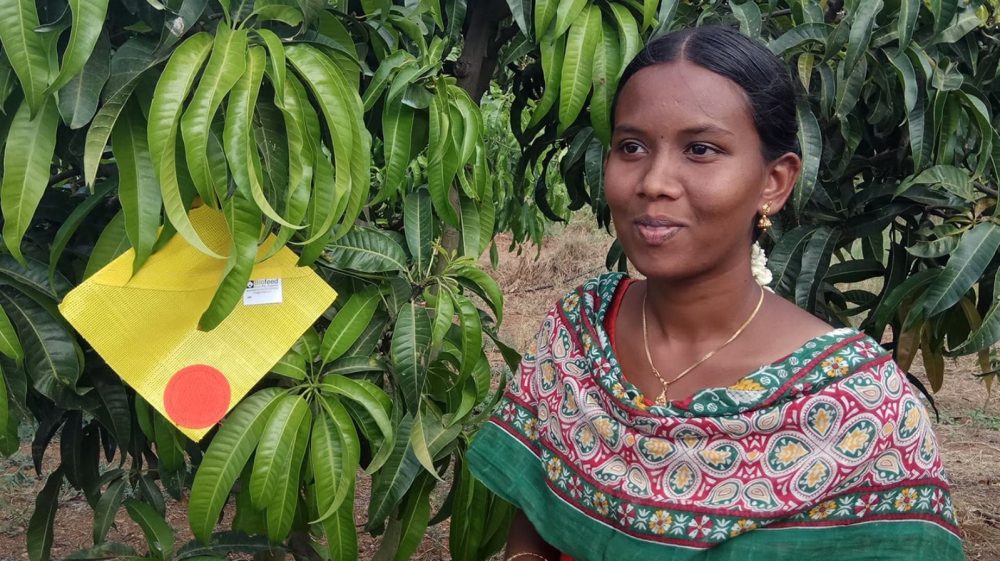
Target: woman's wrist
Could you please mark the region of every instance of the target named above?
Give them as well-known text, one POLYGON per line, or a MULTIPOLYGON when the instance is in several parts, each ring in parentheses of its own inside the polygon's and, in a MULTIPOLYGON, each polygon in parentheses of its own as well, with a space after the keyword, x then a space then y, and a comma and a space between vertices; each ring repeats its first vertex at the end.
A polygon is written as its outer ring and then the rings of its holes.
POLYGON ((529 558, 534 560, 543 561, 549 561, 548 558, 536 553, 530 552, 519 552, 507 557, 505 561, 514 561, 518 559, 524 559, 529 558))

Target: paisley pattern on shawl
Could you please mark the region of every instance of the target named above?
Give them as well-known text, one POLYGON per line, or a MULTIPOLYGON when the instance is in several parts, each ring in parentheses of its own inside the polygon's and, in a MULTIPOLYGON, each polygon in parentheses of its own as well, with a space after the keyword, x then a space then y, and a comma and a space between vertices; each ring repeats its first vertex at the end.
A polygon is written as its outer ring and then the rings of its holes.
POLYGON ((935 559, 963 559, 949 488, 926 411, 889 355, 874 340, 853 329, 838 329, 810 340, 790 356, 749 373, 732 386, 702 390, 686 401, 651 407, 621 373, 603 321, 623 274, 609 273, 592 280, 566 296, 549 312, 491 421, 481 431, 469 452, 470 468, 487 486, 523 510, 547 542, 578 559, 645 559, 671 551, 672 559, 754 558, 756 552, 774 559, 774 542, 806 540, 804 552, 836 548, 858 538, 873 548, 885 543, 885 559, 914 545, 923 557, 933 550, 935 559))

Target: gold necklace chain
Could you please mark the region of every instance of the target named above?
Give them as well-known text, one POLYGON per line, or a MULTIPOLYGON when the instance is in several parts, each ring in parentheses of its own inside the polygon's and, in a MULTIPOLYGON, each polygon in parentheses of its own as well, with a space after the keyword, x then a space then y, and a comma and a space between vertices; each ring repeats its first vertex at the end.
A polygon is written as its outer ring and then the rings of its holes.
POLYGON ((764 290, 762 286, 759 299, 754 310, 739 328, 723 343, 677 375, 669 382, 665 380, 655 366, 649 349, 646 316, 646 299, 648 292, 648 282, 643 295, 642 310, 642 319, 644 350, 651 370, 660 382, 663 388, 655 400, 655 404, 661 406, 667 404, 667 393, 669 385, 676 382, 731 343, 743 332, 757 315, 762 305, 764 298, 764 290))

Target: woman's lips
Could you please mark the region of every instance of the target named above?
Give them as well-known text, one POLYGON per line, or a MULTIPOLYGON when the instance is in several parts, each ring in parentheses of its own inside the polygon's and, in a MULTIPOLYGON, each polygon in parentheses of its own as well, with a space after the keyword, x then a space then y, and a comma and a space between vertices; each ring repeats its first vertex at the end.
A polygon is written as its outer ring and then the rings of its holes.
POLYGON ((640 237, 646 244, 654 246, 661 245, 673 237, 680 231, 683 226, 670 219, 643 217, 635 221, 635 226, 640 237))

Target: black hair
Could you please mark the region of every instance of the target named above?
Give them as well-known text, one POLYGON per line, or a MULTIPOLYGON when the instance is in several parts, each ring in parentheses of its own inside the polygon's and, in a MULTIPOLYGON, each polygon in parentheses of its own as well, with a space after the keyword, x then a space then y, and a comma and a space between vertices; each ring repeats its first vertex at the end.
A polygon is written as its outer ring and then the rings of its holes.
POLYGON ((617 107, 618 98, 625 85, 634 74, 647 67, 681 60, 691 62, 735 82, 747 95, 756 129, 762 141, 764 159, 772 161, 789 152, 800 154, 798 141, 794 86, 785 63, 760 43, 731 28, 719 26, 705 26, 677 31, 659 37, 649 42, 626 67, 619 81, 612 111, 617 107))

